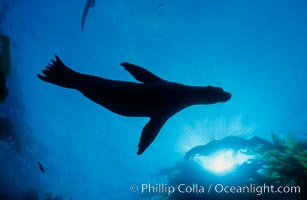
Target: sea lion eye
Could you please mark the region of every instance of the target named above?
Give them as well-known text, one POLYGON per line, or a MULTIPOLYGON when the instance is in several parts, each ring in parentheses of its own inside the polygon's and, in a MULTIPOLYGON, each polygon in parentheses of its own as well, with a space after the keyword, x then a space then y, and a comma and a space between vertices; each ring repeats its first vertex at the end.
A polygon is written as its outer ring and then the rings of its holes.
POLYGON ((217 92, 221 93, 225 92, 224 91, 222 88, 218 87, 217 88, 217 92))

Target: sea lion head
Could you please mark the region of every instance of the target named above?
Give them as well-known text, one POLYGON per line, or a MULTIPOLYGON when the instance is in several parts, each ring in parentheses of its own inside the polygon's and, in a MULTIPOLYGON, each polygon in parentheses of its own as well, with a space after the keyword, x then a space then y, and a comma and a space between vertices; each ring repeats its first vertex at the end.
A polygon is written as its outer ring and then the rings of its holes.
POLYGON ((220 87, 207 86, 202 89, 202 93, 201 95, 203 100, 205 104, 217 103, 221 102, 225 102, 231 99, 231 93, 227 92, 226 92, 220 87))

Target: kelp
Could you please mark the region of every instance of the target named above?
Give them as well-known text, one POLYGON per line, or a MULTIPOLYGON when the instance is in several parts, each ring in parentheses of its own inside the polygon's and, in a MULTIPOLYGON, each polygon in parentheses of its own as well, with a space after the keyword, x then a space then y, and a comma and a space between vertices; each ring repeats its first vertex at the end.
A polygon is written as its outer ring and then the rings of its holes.
POLYGON ((272 140, 276 148, 268 151, 264 152, 264 154, 257 154, 256 159, 262 162, 261 171, 265 177, 271 180, 273 184, 286 185, 297 185, 306 186, 307 174, 307 158, 306 141, 298 142, 292 133, 289 133, 288 137, 284 140, 279 137, 274 133, 270 133, 272 134, 272 140))
MULTIPOLYGON (((33 189, 29 189, 29 190, 24 191, 21 197, 21 200, 40 200, 39 196, 38 191, 37 191, 33 189)), ((45 196, 44 194, 43 200, 62 200, 62 198, 60 196, 56 196, 52 193, 51 192, 47 192, 46 194, 45 192, 45 196)), ((8 200, 11 199, 7 197, 2 195, 2 197, 0 194, 0 200, 8 200)))
POLYGON ((37 192, 37 191, 30 189, 31 190, 27 190, 23 193, 22 198, 22 200, 39 200, 39 196, 37 192))
POLYGON ((8 36, 0 35, 0 103, 3 103, 6 99, 8 95, 9 92, 7 87, 6 84, 6 77, 10 72, 11 71, 10 64, 10 40, 8 36))
POLYGON ((59 196, 54 196, 54 194, 50 192, 47 192, 45 195, 44 200, 61 200, 63 199, 59 196))
POLYGON ((288 137, 284 139, 273 133, 271 135, 272 142, 258 137, 247 139, 234 137, 230 138, 229 137, 219 140, 214 140, 206 144, 192 148, 191 150, 187 152, 184 159, 179 161, 172 167, 161 169, 157 176, 163 177, 168 185, 177 186, 180 184, 185 184, 190 185, 196 183, 200 185, 208 186, 211 184, 223 184, 228 185, 243 186, 251 184, 258 185, 289 186, 299 186, 301 194, 281 194, 271 193, 259 196, 255 194, 229 194, 225 195, 217 194, 197 194, 193 193, 187 194, 176 193, 169 195, 157 194, 158 199, 218 199, 236 199, 240 198, 257 199, 279 199, 283 198, 292 199, 305 199, 304 188, 306 191, 307 169, 307 141, 298 140, 293 134, 289 133, 288 137), (242 151, 238 146, 239 143, 248 155, 253 155, 251 159, 236 167, 236 169, 228 174, 220 175, 213 174, 201 166, 195 161, 194 157, 201 156, 207 156, 209 150, 214 153, 214 149, 220 149, 226 146, 228 150, 231 148, 237 151, 242 151), (237 142, 230 143, 230 140, 237 142))

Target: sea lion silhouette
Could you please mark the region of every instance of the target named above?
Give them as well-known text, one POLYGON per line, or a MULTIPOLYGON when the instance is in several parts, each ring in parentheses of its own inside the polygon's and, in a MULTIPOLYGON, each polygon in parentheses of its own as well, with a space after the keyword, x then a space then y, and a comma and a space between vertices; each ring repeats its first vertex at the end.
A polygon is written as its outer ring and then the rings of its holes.
POLYGON ((132 117, 150 117, 150 119, 143 129, 138 146, 138 155, 142 154, 154 140, 162 127, 170 117, 185 108, 193 105, 202 104, 210 104, 227 101, 231 98, 231 94, 218 87, 206 86, 208 87, 190 86, 164 80, 145 69, 136 65, 124 62, 121 64, 134 78, 143 83, 138 83, 123 81, 112 80, 90 75, 83 74, 75 71, 65 66, 58 56, 55 54, 56 60, 52 60, 52 64, 48 64, 42 72, 45 76, 38 74, 37 76, 42 80, 56 85, 77 90, 91 100, 101 105, 111 111, 120 115, 132 117))

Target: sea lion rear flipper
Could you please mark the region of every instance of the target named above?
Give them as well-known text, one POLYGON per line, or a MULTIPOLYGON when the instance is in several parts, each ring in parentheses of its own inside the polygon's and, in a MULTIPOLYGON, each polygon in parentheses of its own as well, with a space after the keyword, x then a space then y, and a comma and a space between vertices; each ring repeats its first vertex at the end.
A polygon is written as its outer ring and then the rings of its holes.
POLYGON ((52 60, 52 64, 47 65, 45 70, 41 70, 43 75, 39 74, 36 76, 42 80, 49 83, 68 88, 75 88, 76 84, 76 83, 80 82, 76 79, 79 75, 80 74, 71 69, 66 66, 60 59, 57 55, 55 55, 56 59, 57 60, 52 60))
POLYGON ((139 148, 137 154, 138 155, 142 154, 154 140, 163 126, 167 120, 167 118, 162 119, 157 117, 152 117, 148 123, 147 123, 143 129, 138 147, 139 148))
POLYGON ((164 79, 162 79, 149 71, 141 67, 130 63, 124 62, 120 64, 137 80, 144 83, 151 83, 156 81, 160 81, 164 79))

